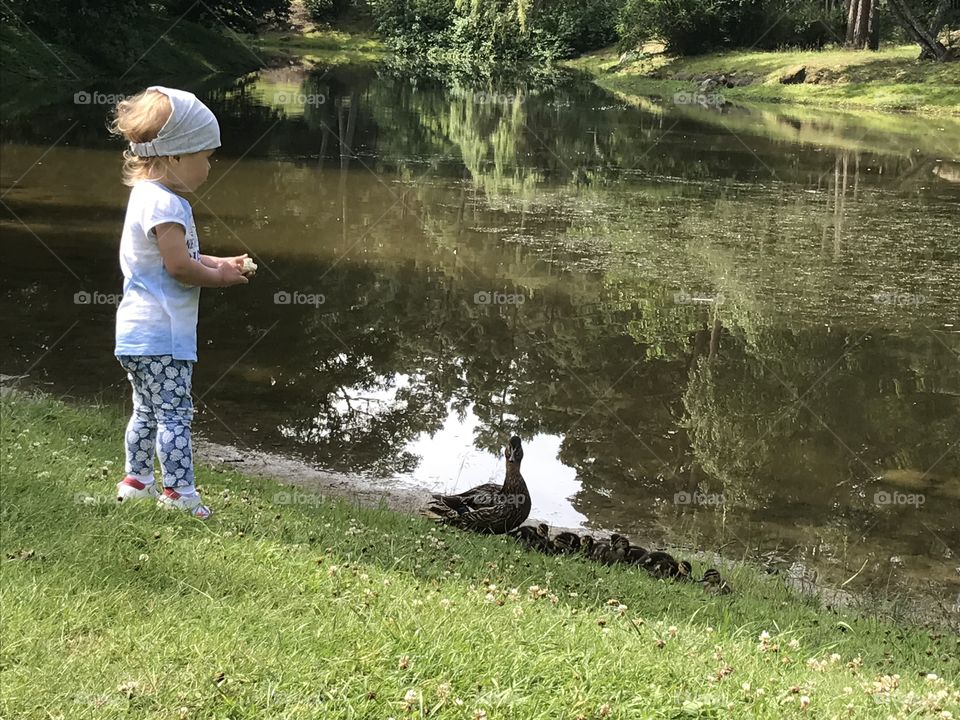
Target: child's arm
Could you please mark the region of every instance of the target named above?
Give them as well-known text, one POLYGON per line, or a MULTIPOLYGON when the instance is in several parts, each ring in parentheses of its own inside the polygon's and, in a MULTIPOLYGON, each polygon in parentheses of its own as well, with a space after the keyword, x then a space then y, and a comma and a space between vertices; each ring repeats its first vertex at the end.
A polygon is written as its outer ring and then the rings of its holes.
POLYGON ((242 270, 244 258, 249 257, 247 253, 240 256, 224 257, 204 255, 200 255, 200 262, 207 267, 212 268, 217 268, 221 263, 228 262, 237 266, 238 270, 242 270))
POLYGON ((220 263, 214 268, 191 258, 187 250, 186 240, 184 227, 178 223, 167 222, 157 225, 155 230, 164 266, 168 273, 182 284, 203 287, 223 287, 247 283, 248 279, 240 273, 234 263, 220 263))

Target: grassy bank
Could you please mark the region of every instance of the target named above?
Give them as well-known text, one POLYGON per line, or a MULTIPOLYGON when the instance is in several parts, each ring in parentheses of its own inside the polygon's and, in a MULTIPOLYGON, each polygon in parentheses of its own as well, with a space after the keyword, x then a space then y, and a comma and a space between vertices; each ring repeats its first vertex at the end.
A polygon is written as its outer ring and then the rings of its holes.
POLYGON ((218 512, 207 524, 147 506, 115 507, 112 492, 121 469, 120 440, 123 419, 110 409, 66 406, 50 398, 5 397, 2 404, 2 640, 0 716, 12 718, 506 718, 935 717, 960 717, 958 640, 871 619, 838 615, 792 598, 776 580, 741 569, 730 576, 738 592, 732 596, 707 596, 695 585, 657 581, 630 571, 521 551, 508 539, 479 537, 433 526, 420 519, 313 495, 218 468, 200 467, 198 483, 218 512))
POLYGON ((765 52, 731 52, 692 57, 668 57, 658 47, 650 45, 636 60, 619 65, 619 54, 610 48, 570 61, 566 65, 591 73, 599 85, 612 91, 632 95, 655 94, 669 97, 675 92, 695 90, 703 76, 735 75, 752 77, 754 83, 740 87, 718 89, 725 98, 734 102, 776 102, 847 108, 867 108, 883 110, 906 110, 931 114, 960 114, 960 63, 934 63, 917 61, 917 46, 908 45, 887 48, 878 52, 837 50, 765 52), (799 84, 780 84, 779 77, 801 66, 805 67, 807 81, 799 84))
POLYGON ((271 54, 293 56, 307 62, 336 65, 351 62, 372 62, 383 58, 387 51, 381 40, 371 33, 363 31, 350 31, 327 28, 310 28, 300 32, 267 32, 251 40, 258 51, 271 54))

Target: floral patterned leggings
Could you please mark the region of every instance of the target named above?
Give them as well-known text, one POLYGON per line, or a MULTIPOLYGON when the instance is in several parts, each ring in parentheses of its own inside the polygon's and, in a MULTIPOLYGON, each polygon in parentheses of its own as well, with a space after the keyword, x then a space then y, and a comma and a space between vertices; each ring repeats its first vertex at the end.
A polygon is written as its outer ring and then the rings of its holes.
POLYGON ((191 422, 194 414, 191 393, 193 362, 165 356, 117 356, 121 366, 126 370, 133 389, 133 412, 126 430, 126 474, 148 483, 153 480, 154 454, 156 450, 163 472, 163 484, 165 488, 181 489, 194 487, 191 436, 191 422))

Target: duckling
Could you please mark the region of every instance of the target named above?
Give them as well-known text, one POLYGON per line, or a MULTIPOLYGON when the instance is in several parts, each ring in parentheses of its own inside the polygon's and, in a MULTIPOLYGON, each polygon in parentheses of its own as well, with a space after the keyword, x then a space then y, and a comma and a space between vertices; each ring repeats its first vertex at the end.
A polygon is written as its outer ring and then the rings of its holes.
POLYGON ((639 564, 641 559, 648 553, 647 549, 638 545, 631 545, 628 550, 625 561, 630 564, 639 564))
POLYGON ((592 536, 588 535, 585 535, 580 538, 580 550, 585 557, 590 557, 590 555, 596 542, 592 536))
POLYGON ((660 551, 652 551, 647 553, 636 563, 641 567, 655 577, 662 578, 680 578, 685 576, 689 576, 691 569, 690 563, 686 561, 679 563, 668 553, 660 551))
POLYGON ((591 538, 592 541, 586 546, 585 553, 589 559, 599 561, 610 549, 610 544, 608 540, 591 538))
POLYGON ((559 554, 572 554, 578 552, 581 547, 581 539, 576 533, 564 531, 557 534, 552 541, 552 545, 555 552, 559 554))
POLYGON ((551 549, 550 545, 549 528, 545 523, 540 523, 536 526, 528 525, 522 525, 509 532, 508 534, 529 549, 550 553, 551 549))
POLYGON ((732 586, 724 580, 716 569, 711 568, 706 571, 701 581, 705 592, 712 594, 731 594, 733 590, 732 586))
POLYGON ((624 561, 630 546, 628 538, 617 533, 613 533, 608 540, 595 543, 591 553, 591 558, 605 565, 611 565, 624 561))

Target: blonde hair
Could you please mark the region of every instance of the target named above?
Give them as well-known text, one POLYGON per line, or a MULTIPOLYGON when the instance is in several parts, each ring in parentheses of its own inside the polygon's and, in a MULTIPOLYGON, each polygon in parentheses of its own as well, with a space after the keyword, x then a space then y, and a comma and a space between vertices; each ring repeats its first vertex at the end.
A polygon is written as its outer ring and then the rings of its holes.
MULTIPOLYGON (((121 137, 128 142, 148 142, 156 138, 162 128, 172 114, 172 106, 168 97, 158 90, 145 90, 135 95, 121 100, 114 109, 108 128, 111 133, 121 137)), ((161 178, 165 173, 168 157, 141 157, 136 155, 128 148, 123 151, 122 179, 125 185, 131 186, 140 180, 161 178)))

